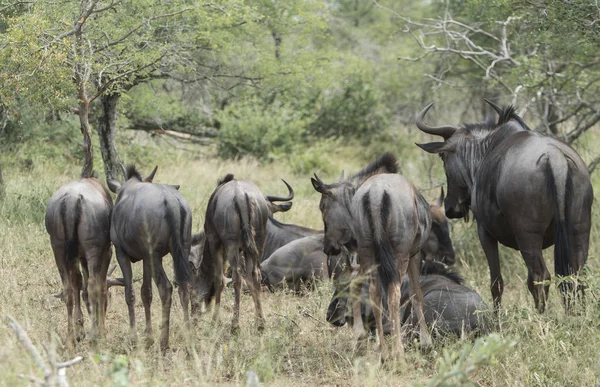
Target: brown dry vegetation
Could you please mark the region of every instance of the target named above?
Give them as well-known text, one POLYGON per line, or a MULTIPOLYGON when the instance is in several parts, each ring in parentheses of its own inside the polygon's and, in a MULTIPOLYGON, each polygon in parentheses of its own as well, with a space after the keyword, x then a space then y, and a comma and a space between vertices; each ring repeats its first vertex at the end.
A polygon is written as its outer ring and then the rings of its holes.
MULTIPOLYGON (((57 187, 79 175, 77 162, 67 164, 59 157, 41 157, 34 159, 31 168, 23 164, 18 154, 5 156, 6 200, 1 204, 0 233, 0 318, 0 385, 22 385, 28 383, 16 375, 40 374, 7 325, 7 315, 13 316, 28 332, 36 346, 57 341, 59 359, 66 360, 78 353, 85 360, 66 371, 72 385, 244 385, 248 370, 254 371, 262 384, 274 385, 424 385, 445 373, 453 362, 443 359, 470 347, 472 342, 453 339, 438 341, 430 352, 424 353, 413 347, 407 350, 407 364, 401 367, 379 366, 376 345, 371 343, 367 357, 353 357, 353 337, 350 329, 332 327, 325 320, 325 312, 332 291, 330 283, 322 283, 312 293, 299 297, 286 292, 262 293, 267 324, 264 334, 257 334, 254 328, 254 313, 250 296, 242 296, 241 333, 233 337, 229 331, 233 297, 231 288, 225 290, 220 322, 214 325, 206 314, 189 334, 182 329, 182 312, 175 292, 172 311, 171 350, 163 357, 156 344, 147 351, 143 340, 144 318, 138 283, 136 287, 136 314, 139 343, 134 349, 127 344, 128 322, 123 290, 113 288, 107 318, 107 339, 99 351, 92 351, 87 340, 80 342, 74 354, 63 350, 60 343, 66 332, 66 307, 52 295, 62 288, 43 222, 46 202, 57 187)), ((589 290, 586 304, 579 306, 576 315, 565 316, 556 286, 551 288, 549 309, 542 315, 536 313, 525 283, 526 271, 519 254, 501 247, 501 263, 506 285, 497 335, 489 339, 514 344, 507 350, 496 352, 493 347, 484 347, 483 354, 493 356, 470 375, 471 382, 483 385, 561 385, 590 386, 600 383, 600 233, 600 205, 595 201, 589 263, 589 290)), ((286 189, 279 179, 284 177, 296 190, 293 209, 278 219, 320 229, 322 224, 318 207, 319 196, 313 191, 308 174, 295 174, 286 159, 266 166, 251 160, 223 161, 196 151, 184 151, 147 142, 146 146, 136 145, 136 152, 125 155, 125 160, 140 160, 139 168, 146 173, 157 163, 159 168, 155 182, 179 184, 193 211, 193 232, 200 232, 208 198, 218 178, 227 173, 255 181, 265 194, 284 194, 286 189)), ((343 168, 347 173, 358 169, 378 153, 391 149, 398 155, 403 174, 424 189, 444 180, 441 163, 436 157, 424 154, 408 142, 373 147, 365 151, 347 146, 326 155, 323 180, 332 182, 343 168)), ((457 254, 457 264, 469 285, 480 292, 490 305, 488 269, 476 236, 474 224, 452 221, 452 234, 457 254)), ((591 132, 580 142, 592 150, 599 145, 598 133, 591 132)), ((154 332, 158 331, 160 300, 154 287, 154 332)), ((600 173, 596 172, 593 179, 596 195, 600 195, 600 173)), ((168 275, 172 278, 172 261, 165 257, 168 275)), ((134 266, 134 277, 141 277, 141 263, 134 266)), ((426 190, 425 197, 434 199, 438 190, 426 190)), ((593 154, 584 148, 581 155, 588 161, 593 154)), ((550 248, 545 255, 550 268, 552 253, 550 248)), ((86 313, 86 329, 90 325, 86 313)))

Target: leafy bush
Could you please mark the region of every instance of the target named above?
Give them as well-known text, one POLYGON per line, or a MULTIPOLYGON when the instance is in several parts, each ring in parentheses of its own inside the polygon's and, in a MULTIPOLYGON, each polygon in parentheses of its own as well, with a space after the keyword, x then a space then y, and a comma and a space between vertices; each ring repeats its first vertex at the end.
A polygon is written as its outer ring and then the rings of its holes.
POLYGON ((267 105, 257 97, 248 101, 231 105, 217 115, 217 119, 222 123, 219 139, 218 150, 220 157, 229 158, 250 155, 262 160, 272 160, 278 155, 284 155, 291 154, 301 147, 305 132, 305 122, 298 111, 286 105, 275 103, 267 105))

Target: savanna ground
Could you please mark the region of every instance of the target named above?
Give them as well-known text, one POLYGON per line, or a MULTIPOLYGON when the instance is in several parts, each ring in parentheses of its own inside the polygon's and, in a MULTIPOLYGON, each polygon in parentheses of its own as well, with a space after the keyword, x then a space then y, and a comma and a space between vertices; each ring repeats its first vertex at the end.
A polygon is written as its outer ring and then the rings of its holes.
MULTIPOLYGON (((139 344, 134 349, 127 345, 128 319, 122 288, 112 290, 107 319, 106 343, 97 351, 91 350, 88 339, 79 343, 74 353, 63 349, 61 342, 66 332, 66 307, 52 295, 62 289, 44 224, 45 204, 56 188, 79 175, 80 163, 58 150, 41 152, 24 144, 18 151, 5 153, 3 159, 6 199, 1 203, 0 232, 0 317, 0 385, 25 385, 19 374, 42 376, 7 325, 8 314, 20 322, 41 352, 42 344, 56 343, 59 360, 66 360, 80 353, 84 361, 66 371, 72 385, 244 385, 250 369, 266 385, 423 385, 440 382, 455 383, 466 382, 459 377, 469 370, 469 382, 481 385, 558 385, 591 386, 600 383, 600 233, 600 206, 595 201, 588 267, 588 291, 585 305, 578 305, 573 316, 565 316, 555 284, 551 287, 549 307, 543 316, 536 312, 526 286, 526 270, 519 253, 501 247, 501 263, 505 289, 498 330, 491 336, 480 339, 472 351, 473 341, 452 339, 437 341, 431 351, 423 354, 413 346, 407 349, 406 366, 379 366, 376 344, 371 344, 366 357, 358 358, 353 355, 354 338, 350 329, 330 326, 325 320, 325 312, 333 290, 329 282, 319 284, 314 291, 300 297, 284 291, 261 294, 267 323, 264 333, 256 333, 251 296, 242 296, 241 331, 237 337, 229 334, 234 291, 225 289, 220 323, 213 324, 209 315, 204 315, 188 335, 182 328, 182 311, 175 291, 172 310, 170 351, 162 357, 157 344, 146 350, 143 339, 144 315, 137 282, 136 287, 136 315, 139 344)), ((403 174, 421 188, 429 200, 436 198, 440 190, 431 188, 445 180, 440 160, 419 150, 412 142, 425 139, 412 128, 398 133, 396 142, 362 148, 357 145, 329 142, 306 150, 306 156, 281 160, 264 166, 253 160, 223 161, 213 156, 210 149, 176 147, 160 141, 125 133, 119 139, 125 162, 136 161, 143 174, 160 164, 155 182, 179 184, 193 211, 193 232, 200 232, 208 198, 218 178, 231 171, 236 177, 254 180, 265 194, 285 194, 285 187, 279 179, 284 178, 294 187, 296 194, 292 211, 277 216, 280 220, 315 228, 323 228, 318 206, 319 195, 312 188, 309 177, 315 170, 325 182, 336 180, 342 168, 348 173, 357 170, 384 151, 393 151, 398 157, 403 174)), ((451 232, 457 255, 457 266, 469 286, 477 290, 490 306, 489 274, 473 223, 452 221, 451 232)), ((600 144, 597 131, 591 131, 579 142, 581 155, 588 161, 600 144)), ((154 286, 153 312, 154 332, 158 332, 160 300, 154 286)), ((592 177, 597 196, 600 192, 600 172, 592 177)), ((552 274, 552 248, 544 254, 552 274)), ((172 261, 166 256, 167 273, 172 279, 172 261)), ((136 263, 133 276, 140 279, 142 266, 136 263)))

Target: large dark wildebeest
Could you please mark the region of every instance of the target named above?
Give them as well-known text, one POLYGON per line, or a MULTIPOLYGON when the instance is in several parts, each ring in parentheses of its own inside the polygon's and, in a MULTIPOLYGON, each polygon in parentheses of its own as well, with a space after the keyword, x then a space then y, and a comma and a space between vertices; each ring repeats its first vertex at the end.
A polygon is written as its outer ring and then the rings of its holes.
POLYGON ((272 208, 280 206, 291 207, 291 203, 275 204, 283 198, 271 197, 264 197, 256 185, 250 181, 234 179, 233 175, 228 174, 221 180, 209 199, 206 214, 204 228, 205 238, 203 255, 199 265, 197 279, 199 286, 197 296, 207 305, 215 298, 215 306, 214 319, 218 318, 220 299, 223 288, 223 267, 226 260, 231 264, 235 296, 235 302, 232 323, 232 332, 239 330, 239 306, 243 274, 254 301, 257 319, 257 329, 264 330, 264 318, 260 301, 261 274, 259 267, 259 261, 264 243, 268 216, 276 210, 272 208))
MULTIPOLYGON (((429 205, 415 187, 397 172, 396 158, 388 152, 364 169, 341 183, 325 184, 316 176, 311 180, 314 187, 322 196, 319 207, 322 213, 325 228, 324 251, 327 255, 340 254, 342 245, 357 252, 360 274, 351 289, 354 321, 360 321, 360 307, 359 296, 367 274, 371 279, 370 293, 375 312, 375 316, 382 357, 386 358, 387 354, 382 323, 382 288, 388 294, 388 308, 392 322, 393 355, 403 357, 399 315, 401 283, 407 271, 411 280, 411 292, 414 308, 421 325, 421 343, 426 346, 431 344, 431 338, 424 320, 422 307, 423 299, 418 283, 420 260, 419 252, 427 239, 430 231, 431 221, 429 205)), ((368 337, 362 324, 353 324, 360 345, 368 337)))
POLYGON ((92 317, 93 334, 103 335, 107 297, 106 276, 111 257, 110 224, 110 216, 113 203, 109 193, 94 177, 82 175, 81 179, 64 184, 51 198, 47 206, 45 221, 46 229, 49 234, 57 266, 61 277, 68 315, 68 341, 71 346, 75 344, 75 334, 73 328, 73 309, 75 309, 75 321, 78 339, 83 336, 83 318, 80 301, 80 290, 92 317), (79 266, 83 272, 83 279, 79 266))
MULTIPOLYGON (((529 130, 512 106, 503 109, 487 101, 499 114, 498 121, 464 125, 460 128, 451 126, 431 127, 422 122, 432 103, 417 115, 416 124, 423 132, 443 137, 444 141, 418 145, 425 151, 439 154, 443 161, 447 178, 448 194, 445 200, 446 215, 450 218, 466 217, 470 208, 477 223, 479 238, 490 268, 491 290, 496 308, 500 305, 503 287, 498 254, 498 242, 520 251, 528 269, 528 286, 539 312, 544 311, 548 295, 550 275, 542 258, 542 249, 555 244, 554 263, 556 276, 578 275, 587 260, 593 196, 592 187, 586 165, 573 149, 561 141, 529 130)), ((565 308, 569 307, 571 282, 564 282, 561 286, 565 308)))
POLYGON ((134 166, 128 166, 126 172, 126 182, 121 186, 117 181, 108 180, 109 188, 118 194, 113 211, 110 236, 115 247, 117 259, 125 280, 125 297, 129 313, 131 336, 135 340, 134 292, 132 286, 132 262, 143 261, 143 278, 141 295, 145 310, 146 324, 145 331, 149 345, 152 341, 151 307, 152 295, 152 277, 156 283, 162 303, 161 336, 160 347, 164 352, 168 347, 171 301, 173 287, 164 270, 161 259, 169 252, 173 258, 175 277, 179 285, 178 290, 186 324, 189 320, 188 306, 191 275, 188 259, 190 253, 192 213, 187 202, 175 186, 151 183, 156 169, 144 180, 134 166))

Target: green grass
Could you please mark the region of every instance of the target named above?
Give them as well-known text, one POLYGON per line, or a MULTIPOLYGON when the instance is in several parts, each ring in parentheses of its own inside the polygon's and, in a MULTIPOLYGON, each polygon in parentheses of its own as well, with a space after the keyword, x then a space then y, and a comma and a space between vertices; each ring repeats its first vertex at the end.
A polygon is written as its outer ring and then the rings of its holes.
MULTIPOLYGON (((556 385, 591 386, 600 383, 600 233, 600 207, 595 202, 590 250, 587 301, 573 316, 565 316, 556 286, 552 285, 548 310, 542 316, 536 312, 525 284, 526 270, 519 254, 501 246, 501 261, 505 290, 497 334, 471 351, 472 342, 453 339, 438 341, 430 352, 422 353, 409 345, 405 367, 379 366, 376 344, 372 343, 365 358, 353 357, 353 336, 350 329, 332 327, 325 320, 325 312, 332 292, 331 283, 322 283, 311 293, 300 297, 286 292, 262 293, 267 326, 263 335, 255 332, 253 304, 249 295, 242 296, 241 331, 237 337, 229 333, 233 297, 231 289, 225 290, 220 323, 214 324, 206 314, 189 334, 182 329, 182 313, 176 293, 173 300, 170 351, 162 357, 157 344, 147 351, 143 343, 144 315, 137 283, 136 288, 136 315, 139 344, 135 349, 127 346, 128 318, 122 289, 113 289, 107 317, 107 339, 101 350, 92 352, 87 339, 80 343, 73 354, 61 347, 66 331, 66 307, 51 294, 59 292, 61 287, 43 220, 47 200, 60 185, 76 177, 80 170, 77 160, 61 151, 27 150, 4 153, 3 163, 7 197, 1 204, 0 231, 0 319, 0 385, 24 385, 18 374, 42 376, 8 327, 6 315, 11 315, 26 329, 35 345, 41 350, 42 344, 56 342, 60 361, 80 353, 85 361, 67 370, 72 385, 181 385, 246 384, 246 371, 255 371, 261 383, 272 385, 425 385, 470 365, 475 365, 466 379, 457 377, 445 381, 449 383, 469 381, 482 385, 556 385)), ((319 195, 312 189, 308 173, 291 160, 283 159, 274 164, 262 165, 253 160, 222 161, 198 149, 184 150, 138 137, 132 146, 129 137, 121 137, 120 142, 124 161, 138 161, 142 174, 148 174, 156 162, 160 166, 154 182, 179 184, 193 211, 193 232, 200 232, 208 198, 218 178, 229 172, 255 182, 265 194, 285 195, 286 190, 279 178, 285 178, 295 189, 294 207, 278 219, 316 228, 322 227, 318 205, 319 195)), ((425 154, 410 143, 425 139, 411 131, 386 144, 364 149, 332 142, 333 149, 318 148, 317 157, 309 157, 325 182, 336 181, 342 168, 349 173, 357 170, 379 153, 390 149, 398 155, 403 173, 423 190, 428 199, 435 199, 440 191, 428 189, 445 180, 438 157, 425 154)), ((472 223, 452 222, 452 235, 458 258, 457 264, 468 285, 478 291, 487 303, 491 304, 488 269, 472 223)), ((588 161, 599 148, 598 133, 589 133, 582 141, 582 156, 588 161)), ((155 335, 159 332, 160 299, 154 287, 153 318, 155 335)), ((600 172, 592 176, 596 193, 600 192, 600 172)), ((169 257, 164 260, 168 275, 172 278, 172 263, 169 257)), ((141 278, 141 264, 134 264, 134 275, 141 278)), ((552 248, 545 252, 547 263, 551 268, 552 248)), ((86 329, 90 325, 86 314, 86 329)))

